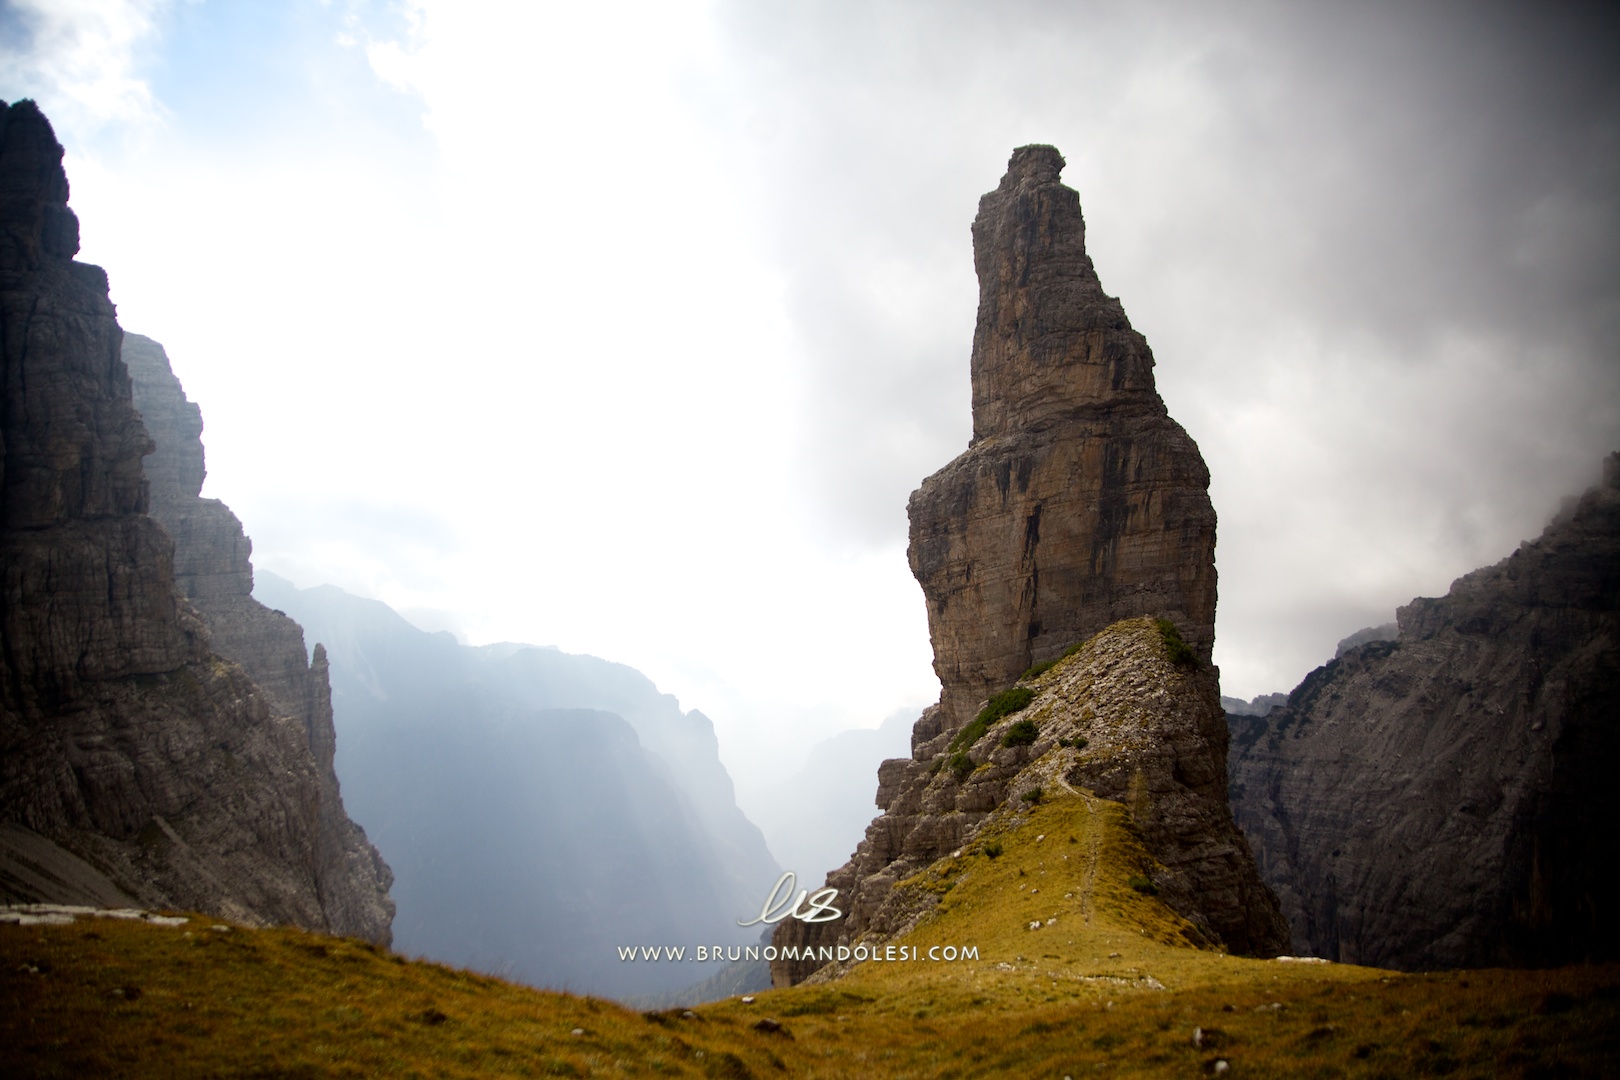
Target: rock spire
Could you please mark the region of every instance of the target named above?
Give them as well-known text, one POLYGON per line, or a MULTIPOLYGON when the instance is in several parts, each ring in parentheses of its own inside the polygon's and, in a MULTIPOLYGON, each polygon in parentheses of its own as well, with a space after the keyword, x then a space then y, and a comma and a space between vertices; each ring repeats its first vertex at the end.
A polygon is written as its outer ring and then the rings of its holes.
POLYGON ((936 671, 943 687, 938 723, 950 731, 966 723, 981 702, 1027 669, 1120 619, 1141 615, 1170 617, 1202 660, 1211 657, 1216 601, 1215 514, 1208 496, 1209 474, 1194 442, 1168 414, 1153 384, 1153 354, 1116 299, 1105 294, 1084 244, 1084 225, 1077 194, 1058 180, 1065 160, 1049 145, 1016 149, 998 188, 982 197, 972 231, 980 295, 971 362, 973 438, 968 451, 924 481, 910 499, 910 565, 925 593, 936 671))
POLYGON ((1086 253, 1078 195, 1058 181, 1064 160, 1052 146, 1016 149, 997 189, 982 198, 972 231, 980 297, 972 355, 973 439, 967 451, 923 483, 910 499, 910 564, 924 592, 942 699, 915 723, 911 757, 880 766, 877 804, 884 809, 849 862, 827 878, 847 906, 838 922, 782 922, 773 942, 792 951, 772 965, 778 986, 801 981, 821 968, 824 947, 893 938, 926 916, 934 900, 903 882, 1021 809, 1014 794, 1045 790, 1125 802, 1147 849, 1163 868, 1157 888, 1203 938, 1240 952, 1274 955, 1287 944, 1287 927, 1226 804, 1226 731, 1211 654, 1216 598, 1215 515, 1207 493, 1209 475, 1195 444, 1167 412, 1154 387, 1151 352, 1116 300, 1106 295, 1086 253), (1004 690, 1025 697, 1024 719, 977 720, 986 700, 1004 690), (1030 724, 1012 739, 1011 724, 1030 724))

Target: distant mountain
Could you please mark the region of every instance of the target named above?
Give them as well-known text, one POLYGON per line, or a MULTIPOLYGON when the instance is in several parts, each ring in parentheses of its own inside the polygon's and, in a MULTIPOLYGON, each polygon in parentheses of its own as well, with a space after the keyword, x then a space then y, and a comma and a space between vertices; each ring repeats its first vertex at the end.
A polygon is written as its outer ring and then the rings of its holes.
POLYGON ((329 658, 338 741, 337 766, 346 804, 395 871, 395 948, 539 985, 616 996, 658 994, 714 975, 715 968, 691 963, 620 962, 618 946, 752 943, 759 932, 735 926, 756 909, 779 872, 760 833, 735 806, 710 723, 627 666, 527 645, 462 646, 450 634, 422 632, 384 604, 326 586, 302 590, 274 574, 259 573, 255 597, 299 620, 329 658))

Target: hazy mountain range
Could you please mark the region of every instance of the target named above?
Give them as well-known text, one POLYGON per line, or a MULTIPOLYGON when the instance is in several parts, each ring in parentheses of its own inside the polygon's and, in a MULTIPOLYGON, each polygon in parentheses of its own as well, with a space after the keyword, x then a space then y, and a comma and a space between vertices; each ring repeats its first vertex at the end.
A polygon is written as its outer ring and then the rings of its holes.
POLYGON ((308 641, 324 643, 331 665, 338 773, 346 802, 395 871, 396 948, 546 986, 621 995, 667 990, 713 974, 696 964, 620 963, 618 945, 753 942, 759 933, 735 925, 757 907, 779 872, 760 832, 736 807, 710 723, 627 666, 527 645, 462 646, 450 634, 420 631, 384 604, 327 585, 303 590, 270 573, 259 572, 254 596, 300 621, 308 641))

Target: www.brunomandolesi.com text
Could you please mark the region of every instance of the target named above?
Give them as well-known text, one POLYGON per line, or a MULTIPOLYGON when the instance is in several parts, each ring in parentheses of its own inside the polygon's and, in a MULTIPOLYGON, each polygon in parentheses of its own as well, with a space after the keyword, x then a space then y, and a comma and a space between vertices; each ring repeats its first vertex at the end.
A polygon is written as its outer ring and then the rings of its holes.
POLYGON ((698 945, 690 949, 686 946, 624 945, 616 946, 620 961, 654 962, 711 961, 737 962, 744 960, 808 960, 845 963, 853 961, 908 962, 915 961, 954 962, 979 960, 978 946, 935 945, 925 949, 908 945, 868 945, 794 946, 755 945, 745 946, 698 945))

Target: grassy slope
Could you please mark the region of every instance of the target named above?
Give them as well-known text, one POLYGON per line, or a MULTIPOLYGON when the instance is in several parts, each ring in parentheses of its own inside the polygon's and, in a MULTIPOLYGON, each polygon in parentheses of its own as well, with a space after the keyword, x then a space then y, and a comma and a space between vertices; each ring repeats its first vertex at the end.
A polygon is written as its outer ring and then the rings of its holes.
POLYGON ((643 1015, 592 999, 534 991, 429 964, 409 962, 360 943, 286 930, 212 930, 208 918, 174 929, 100 919, 53 927, 0 927, 0 1073, 23 1076, 429 1076, 666 1075, 742 1077, 1190 1075, 1227 1059, 1234 1075, 1381 1076, 1612 1076, 1620 1061, 1620 966, 1572 968, 1548 972, 1482 971, 1408 976, 1362 968, 1237 959, 1187 946, 1180 917, 1124 883, 1147 867, 1120 805, 1062 791, 906 885, 942 894, 940 906, 904 944, 977 944, 981 960, 955 963, 867 963, 840 980, 700 1008, 643 1015), (766 1015, 782 1022, 785 1033, 758 1032, 752 1025, 766 1015), (997 859, 982 850, 991 840, 1003 847, 997 859), (1205 1046, 1193 1045, 1194 1028, 1206 1031, 1205 1046))

